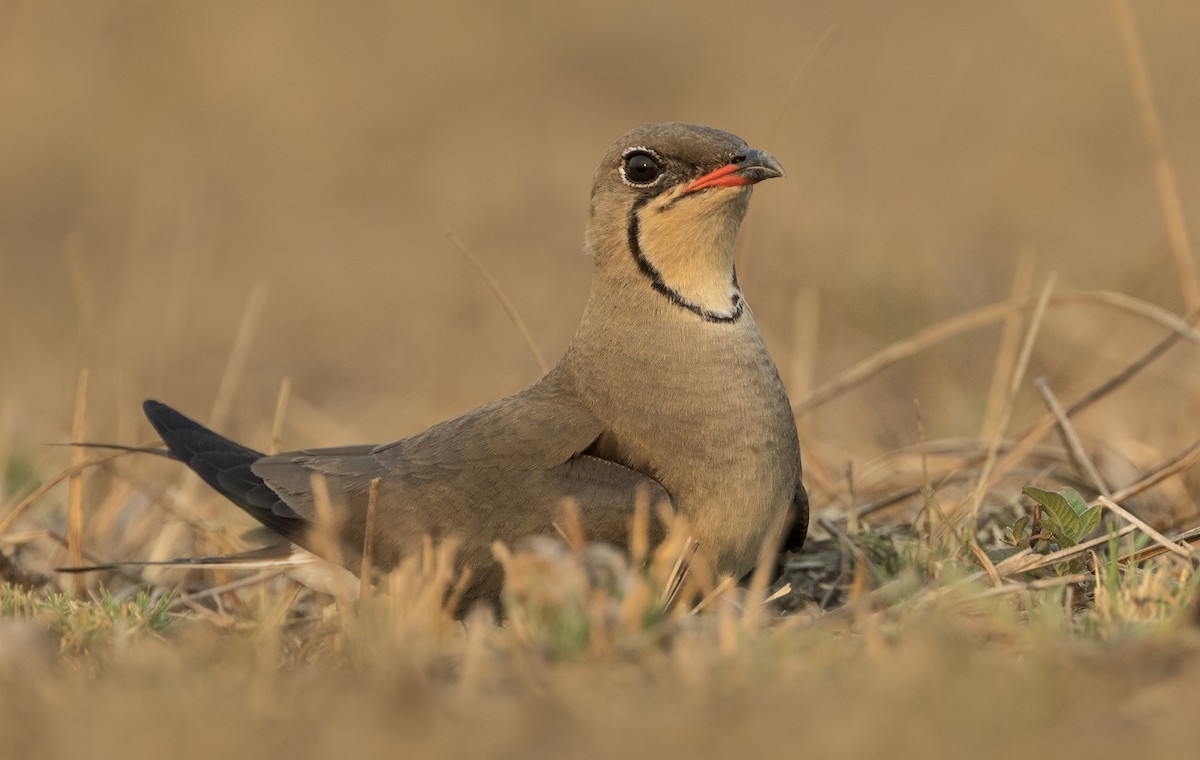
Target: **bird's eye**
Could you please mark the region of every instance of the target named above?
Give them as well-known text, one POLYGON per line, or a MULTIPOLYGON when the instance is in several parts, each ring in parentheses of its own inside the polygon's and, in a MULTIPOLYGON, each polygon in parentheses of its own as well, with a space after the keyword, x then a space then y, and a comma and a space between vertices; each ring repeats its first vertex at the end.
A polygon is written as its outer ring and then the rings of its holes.
POLYGON ((622 172, 627 182, 634 185, 648 185, 654 182, 661 176, 663 169, 656 157, 645 151, 633 151, 625 156, 622 172))

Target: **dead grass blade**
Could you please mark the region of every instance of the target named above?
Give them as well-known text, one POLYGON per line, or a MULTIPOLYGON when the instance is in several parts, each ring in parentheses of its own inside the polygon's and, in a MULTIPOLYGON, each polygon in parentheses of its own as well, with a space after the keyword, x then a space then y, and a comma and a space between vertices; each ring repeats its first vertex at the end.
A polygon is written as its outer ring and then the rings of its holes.
POLYGON ((580 515, 578 503, 573 497, 565 497, 561 503, 561 520, 553 523, 553 526, 562 537, 564 541, 573 554, 578 555, 583 551, 587 542, 580 515))
MULTIPOLYGON (((1009 301, 978 308, 943 321, 920 331, 908 339, 896 342, 845 370, 794 404, 792 409, 797 415, 801 415, 839 396, 865 382, 891 366, 951 338, 986 326, 1006 317, 1010 312, 1035 308, 1037 303, 1036 298, 1014 303, 1009 301)), ((1156 305, 1131 296, 1111 291, 1089 291, 1056 296, 1050 300, 1049 306, 1058 307, 1085 304, 1107 306, 1156 324, 1200 346, 1200 334, 1185 321, 1156 305)))
POLYGON ((373 557, 375 529, 378 502, 381 484, 381 478, 377 477, 370 480, 368 492, 368 502, 360 571, 360 601, 369 599, 372 588, 373 557))
MULTIPOLYGON (((1066 408, 1065 415, 1069 418, 1099 402, 1122 387, 1162 356, 1183 337, 1182 333, 1173 331, 1136 359, 1102 382, 1095 386, 1066 408)), ((1015 469, 1056 425, 1056 416, 1052 413, 1048 413, 1017 435, 1016 440, 996 466, 996 472, 1007 473, 1015 469)), ((1172 461, 1179 466, 1172 469, 1169 463, 1139 481, 1135 490, 1126 489, 1116 494, 1118 502, 1146 490, 1166 478, 1190 466, 1200 454, 1200 441, 1172 461)), ((858 517, 865 517, 919 494, 922 487, 912 486, 861 506, 857 511, 858 517)), ((934 486, 938 490, 956 477, 956 472, 976 467, 984 461, 986 453, 964 457, 959 470, 945 475, 934 486)), ((1186 323, 1190 325, 1200 318, 1200 310, 1186 316, 1186 323)), ((832 485, 827 490, 834 491, 832 485)))
POLYGON ((1094 501, 1103 505, 1128 522, 1136 526, 1143 532, 1166 550, 1185 558, 1190 558, 1195 555, 1190 545, 1184 546, 1175 543, 1107 496, 1101 496, 1094 501))
POLYGON ((342 554, 339 539, 341 524, 333 504, 326 479, 322 473, 312 471, 310 478, 313 494, 316 518, 314 541, 321 550, 315 553, 337 566, 342 565, 342 554))
POLYGON ((266 582, 283 574, 287 571, 281 568, 265 571, 240 579, 192 593, 187 593, 181 590, 180 595, 173 607, 187 606, 191 607, 192 603, 209 598, 213 598, 243 588, 266 582))
POLYGON ((73 464, 60 472, 55 476, 41 485, 18 503, 0 523, 0 536, 4 535, 11 527, 13 523, 23 515, 25 511, 60 483, 90 467, 106 463, 115 459, 135 453, 142 453, 136 451, 118 450, 73 464))
POLYGON ((253 287, 242 315, 229 357, 218 388, 209 420, 209 426, 215 429, 223 427, 231 409, 234 396, 243 376, 255 335, 271 289, 265 282, 259 281, 253 287))
MULTIPOLYGON (((1139 563, 1168 552, 1167 548, 1159 543, 1121 556, 1118 561, 1123 564, 1139 563)), ((1182 532, 1170 538, 1171 544, 1193 544, 1200 540, 1200 526, 1182 532)))
POLYGON ((272 455, 279 453, 281 449, 283 428, 292 390, 292 379, 286 376, 281 381, 277 396, 275 409, 273 415, 268 453, 272 455))
POLYGON ((447 238, 472 266, 492 292, 502 306, 525 343, 527 348, 543 375, 549 371, 549 367, 521 316, 503 289, 487 270, 471 250, 454 231, 447 229, 444 234, 447 238))
POLYGON ((995 565, 978 544, 974 540, 967 542, 967 546, 976 558, 995 587, 999 588, 1004 585, 995 565))
POLYGON ((816 65, 824 56, 840 35, 840 28, 836 25, 830 25, 824 31, 816 44, 812 47, 785 90, 780 102, 768 133, 768 144, 774 143, 786 113, 788 105, 792 101, 802 85, 811 75, 816 65))
POLYGON ((1182 472, 1200 460, 1200 441, 1198 441, 1157 469, 1130 485, 1112 494, 1111 498, 1115 501, 1123 501, 1133 497, 1149 489, 1166 479, 1182 472))
POLYGON ((761 543, 756 565, 753 571, 747 593, 747 606, 743 616, 743 624, 747 631, 758 628, 762 613, 765 609, 766 591, 775 573, 776 561, 785 536, 785 526, 790 525, 793 514, 790 509, 776 519, 761 543))
POLYGON ((1111 491, 1083 446, 1082 441, 1062 406, 1044 378, 1037 378, 1034 383, 1045 404, 1054 417, 1062 435, 1066 446, 1077 466, 1085 472, 1099 492, 1107 496, 1111 496, 1111 491))
POLYGON ((1118 530, 1061 550, 1044 555, 1033 553, 1027 549, 996 564, 997 573, 1006 577, 1054 565, 1071 559, 1107 542, 1114 537, 1123 537, 1137 530, 1137 526, 1128 524, 1118 530))
MULTIPOLYGON (((77 447, 73 449, 71 457, 72 465, 78 468, 69 478, 68 483, 69 495, 67 521, 67 538, 68 564, 75 566, 82 566, 84 556, 84 532, 83 481, 81 464, 85 461, 85 450, 77 447)), ((75 401, 72 425, 72 440, 77 443, 86 440, 87 392, 90 372, 85 368, 80 372, 76 389, 75 401)), ((71 579, 71 586, 77 594, 81 594, 86 590, 87 578, 78 574, 71 579)))
POLYGON ((1112 7, 1121 37, 1142 124, 1145 135, 1153 154, 1153 169, 1161 209, 1184 300, 1189 310, 1200 308, 1200 281, 1188 234, 1186 220, 1173 166, 1168 157, 1160 114, 1156 104, 1149 70, 1134 19, 1126 0, 1112 0, 1112 7))
MULTIPOLYGON (((1032 353, 1033 346, 1040 331, 1044 315, 1057 279, 1056 273, 1051 273, 1047 278, 1030 320, 1011 376, 995 434, 990 443, 976 487, 961 509, 961 518, 966 520, 969 525, 974 526, 984 497, 987 492, 994 467, 1010 421, 1016 397, 1024 378, 1032 353)), ((952 512, 948 515, 951 527, 958 522, 959 516, 952 512)))
MULTIPOLYGON (((1000 432, 999 423, 1006 397, 1005 390, 1009 380, 1012 376, 1020 345, 1021 310, 1012 310, 1005 317, 989 389, 981 433, 981 438, 987 439, 1000 432)), ((1023 247, 1017 260, 1010 297, 1010 303, 1019 303, 1028 299, 1033 282, 1035 256, 1030 248, 1023 247)))
POLYGON ((980 592, 972 597, 978 599, 1030 590, 1045 590, 1089 581, 1093 577, 1091 573, 1080 573, 1039 579, 1034 579, 1022 582, 1010 582, 980 592))

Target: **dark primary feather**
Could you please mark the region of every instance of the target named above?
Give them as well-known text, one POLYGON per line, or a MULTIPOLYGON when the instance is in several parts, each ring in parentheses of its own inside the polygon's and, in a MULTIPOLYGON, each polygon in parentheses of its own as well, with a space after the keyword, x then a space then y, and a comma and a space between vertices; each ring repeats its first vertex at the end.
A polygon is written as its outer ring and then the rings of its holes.
POLYGON ((148 400, 142 405, 147 418, 166 444, 171 457, 184 463, 195 472, 209 485, 260 522, 286 538, 302 545, 308 527, 306 522, 286 505, 251 469, 251 465, 265 455, 221 436, 166 405, 153 400, 148 400))

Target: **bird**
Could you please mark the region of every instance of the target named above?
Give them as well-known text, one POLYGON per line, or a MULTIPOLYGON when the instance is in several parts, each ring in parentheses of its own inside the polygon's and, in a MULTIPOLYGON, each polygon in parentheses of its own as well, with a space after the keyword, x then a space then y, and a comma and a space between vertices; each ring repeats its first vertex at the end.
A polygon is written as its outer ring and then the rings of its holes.
POLYGON ((638 496, 666 504, 685 519, 694 544, 716 572, 740 578, 755 567, 762 547, 791 515, 791 525, 783 528, 789 550, 802 546, 809 521, 796 424, 783 383, 738 284, 733 253, 755 184, 785 175, 779 160, 728 132, 705 126, 672 122, 643 125, 628 132, 607 150, 593 178, 585 240, 595 266, 590 294, 576 334, 558 363, 534 385, 394 443, 311 449, 268 455, 233 442, 159 401, 146 400, 143 411, 167 447, 168 456, 185 464, 210 486, 283 539, 358 573, 368 541, 374 568, 385 572, 419 549, 425 536, 455 539, 460 563, 473 571, 464 602, 498 596, 504 579, 491 548, 496 540, 510 545, 532 536, 552 534, 565 498, 574 501, 587 538, 625 546, 638 496), (333 509, 335 541, 320 538, 321 509, 333 509), (314 475, 324 482, 332 508, 323 507, 315 492, 314 475), (373 510, 370 483, 378 479, 373 510))

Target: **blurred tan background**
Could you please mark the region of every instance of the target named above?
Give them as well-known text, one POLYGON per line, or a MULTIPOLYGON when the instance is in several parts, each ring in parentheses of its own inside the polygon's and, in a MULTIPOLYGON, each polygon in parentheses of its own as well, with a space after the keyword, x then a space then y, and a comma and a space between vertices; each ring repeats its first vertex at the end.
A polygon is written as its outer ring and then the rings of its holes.
MULTIPOLYGON (((677 119, 718 125, 779 156, 790 178, 760 187, 748 221, 739 274, 794 399, 859 359, 938 320, 1007 297, 1020 250, 1035 253, 1035 284, 1057 270, 1060 289, 1118 289, 1182 314, 1183 306, 1118 28, 1109 2, 768 1, 713 5, 692 2, 512 3, 295 2, 0 2, 0 445, 53 471, 68 455, 39 445, 68 438, 76 374, 90 368, 89 436, 132 443, 150 437, 138 404, 151 395, 207 420, 252 292, 266 296, 222 431, 264 448, 281 378, 295 381, 286 447, 393 439, 522 387, 539 375, 514 328, 479 277, 442 234, 456 230, 503 286, 552 362, 568 343, 586 298, 591 264, 580 251, 594 163, 614 138, 642 122, 677 119), (795 88, 791 86, 813 48, 829 33, 833 41, 795 88)), ((926 352, 800 420, 806 457, 835 471, 914 441, 912 400, 920 398, 931 438, 978 434, 1000 333, 997 326, 926 352)), ((1133 3, 1192 237, 1200 237, 1200 5, 1193 2, 1133 3)), ((1122 455, 1149 466, 1200 431, 1197 348, 1183 344, 1109 404, 1080 421, 1093 440, 1127 439, 1122 455)), ((1066 398, 1120 367, 1165 332, 1111 311, 1078 307, 1051 311, 1031 367, 1066 398)), ((1016 410, 1017 425, 1042 411, 1028 388, 1016 410)))

